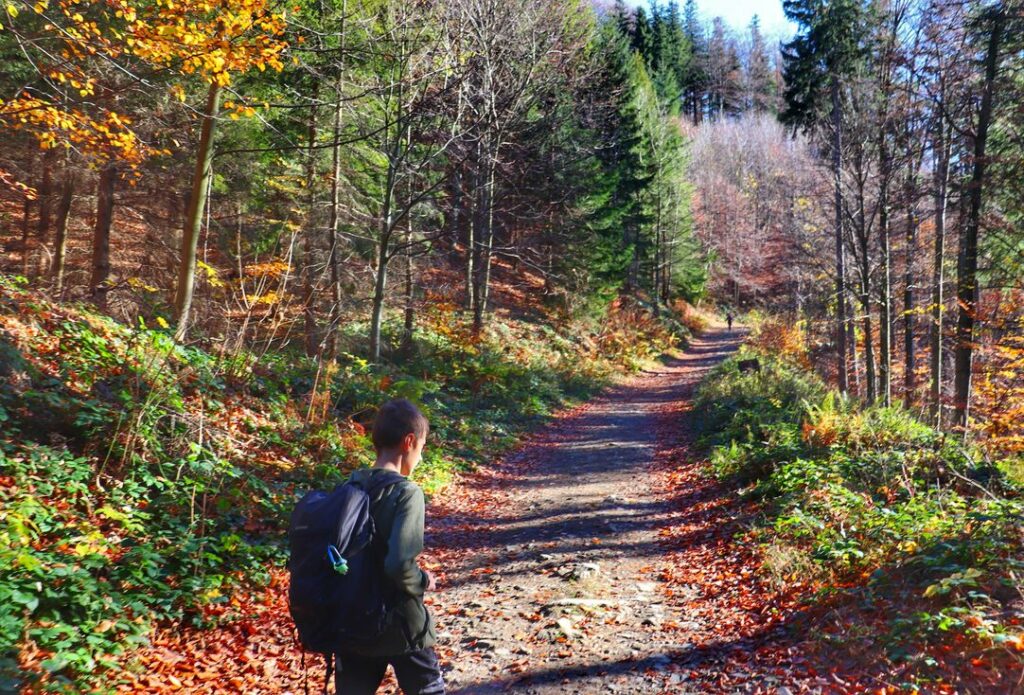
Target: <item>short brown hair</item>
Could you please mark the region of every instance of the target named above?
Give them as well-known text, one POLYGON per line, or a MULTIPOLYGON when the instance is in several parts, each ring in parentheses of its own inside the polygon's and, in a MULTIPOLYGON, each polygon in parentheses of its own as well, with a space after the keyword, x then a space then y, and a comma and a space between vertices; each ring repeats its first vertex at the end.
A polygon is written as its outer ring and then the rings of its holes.
POLYGON ((388 449, 398 446, 408 434, 414 433, 419 440, 426 437, 429 431, 429 422, 419 409, 407 399, 395 399, 385 403, 379 408, 374 422, 371 436, 374 447, 378 450, 388 449))

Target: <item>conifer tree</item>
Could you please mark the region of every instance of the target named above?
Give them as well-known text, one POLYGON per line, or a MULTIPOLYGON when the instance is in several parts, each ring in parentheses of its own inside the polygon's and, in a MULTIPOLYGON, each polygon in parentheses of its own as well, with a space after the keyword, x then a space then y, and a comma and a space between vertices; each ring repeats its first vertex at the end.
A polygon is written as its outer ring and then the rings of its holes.
POLYGON ((703 115, 706 78, 707 51, 704 31, 699 16, 695 0, 686 0, 683 13, 683 29, 690 48, 690 58, 683 81, 683 87, 685 106, 685 110, 690 116, 694 125, 699 123, 703 115))
POLYGON ((750 23, 745 69, 744 82, 745 97, 743 107, 748 110, 770 112, 775 110, 775 104, 778 92, 766 43, 760 27, 760 18, 755 14, 750 23))
POLYGON ((834 234, 835 238, 838 371, 840 389, 845 392, 848 388, 847 365, 847 345, 846 268, 843 232, 842 165, 842 91, 845 80, 854 70, 862 55, 858 39, 862 33, 864 10, 858 0, 784 0, 784 10, 787 17, 799 26, 799 34, 784 46, 785 109, 781 117, 784 122, 792 126, 809 130, 830 116, 832 136, 830 143, 834 192, 834 234))

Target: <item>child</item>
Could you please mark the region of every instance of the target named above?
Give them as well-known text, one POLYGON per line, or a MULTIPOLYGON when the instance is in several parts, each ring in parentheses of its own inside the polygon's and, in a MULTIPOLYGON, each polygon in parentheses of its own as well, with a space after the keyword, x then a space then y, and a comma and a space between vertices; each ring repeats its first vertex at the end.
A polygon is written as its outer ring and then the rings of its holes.
POLYGON ((727 316, 728 330, 732 332, 733 326, 733 321, 734 321, 732 313, 731 312, 727 312, 727 316))
MULTIPOLYGON (((402 691, 407 695, 439 695, 446 691, 434 647, 436 639, 433 621, 423 602, 423 592, 436 590, 435 579, 417 565, 416 560, 423 548, 425 496, 419 486, 407 479, 384 488, 370 503, 378 540, 386 546, 381 579, 387 585, 385 595, 391 595, 388 626, 376 643, 355 653, 338 653, 337 658, 336 690, 345 695, 373 695, 383 679, 388 664, 392 665, 402 691)), ((352 480, 366 484, 375 476, 389 470, 408 478, 420 461, 429 427, 428 421, 410 401, 401 399, 388 402, 379 409, 372 431, 372 439, 377 455, 375 466, 352 473, 352 480)))

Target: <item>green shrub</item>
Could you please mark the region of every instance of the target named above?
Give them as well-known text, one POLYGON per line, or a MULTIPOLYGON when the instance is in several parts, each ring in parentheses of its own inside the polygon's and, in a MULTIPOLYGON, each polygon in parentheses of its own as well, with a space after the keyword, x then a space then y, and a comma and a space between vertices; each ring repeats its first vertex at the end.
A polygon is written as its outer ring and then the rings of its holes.
MULTIPOLYGON (((85 307, 56 306, 40 300, 0 277, 0 317, 10 332, 0 332, 0 687, 82 691, 103 680, 104 668, 124 665, 125 653, 146 639, 155 621, 202 627, 233 617, 228 598, 234 591, 259 591, 272 567, 284 565, 286 520, 298 494, 310 488, 331 488, 357 467, 373 464, 374 455, 365 431, 381 401, 402 396, 420 403, 432 422, 432 435, 415 476, 429 495, 449 483, 458 471, 485 463, 514 444, 524 429, 607 384, 609 376, 662 349, 665 332, 653 319, 626 349, 601 354, 581 326, 548 326, 516 320, 494 321, 479 339, 469 337, 467 318, 456 314, 416 329, 411 344, 387 350, 387 359, 376 366, 360 355, 365 343, 366 322, 346 322, 337 362, 324 364, 285 348, 257 353, 222 353, 175 344, 167 330, 124 326, 85 307), (50 657, 22 673, 16 658, 28 640, 50 657)), ((388 346, 401 345, 402 325, 398 312, 388 315, 384 335, 388 346)))
MULTIPOLYGON (((714 370, 698 390, 697 411, 703 413, 703 440, 711 444, 710 465, 716 476, 741 483, 756 482, 749 491, 763 501, 763 516, 750 533, 762 543, 765 573, 780 583, 797 572, 848 592, 909 592, 914 598, 891 601, 904 608, 893 613, 887 642, 895 654, 908 639, 940 640, 956 631, 981 645, 1020 644, 1023 613, 1017 602, 1024 563, 1024 500, 1014 476, 1019 460, 986 464, 978 452, 924 424, 902 407, 865 406, 827 390, 817 378, 760 354, 761 372, 739 374, 735 361, 751 356, 748 350, 714 370)), ((1019 651, 1005 651, 1019 659, 1019 651)))

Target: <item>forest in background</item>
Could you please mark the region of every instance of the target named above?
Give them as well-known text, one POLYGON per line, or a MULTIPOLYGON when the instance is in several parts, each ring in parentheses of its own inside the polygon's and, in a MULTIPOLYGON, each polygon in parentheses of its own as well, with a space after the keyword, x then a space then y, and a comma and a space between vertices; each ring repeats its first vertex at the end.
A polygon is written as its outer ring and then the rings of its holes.
POLYGON ((682 341, 704 320, 688 306, 705 296, 713 257, 693 229, 687 126, 729 115, 773 111, 781 93, 778 54, 753 23, 747 37, 698 19, 694 4, 656 6, 648 13, 569 2, 356 2, 276 4, 253 0, 136 3, 6 2, 0 30, 3 254, 0 320, 3 534, 0 630, 3 685, 62 690, 116 678, 156 624, 177 623, 197 629, 240 618, 236 587, 274 585, 284 549, 281 527, 297 490, 324 486, 367 460, 366 428, 382 398, 403 396, 420 402, 431 418, 433 443, 417 476, 428 493, 506 449, 528 426, 682 341))
POLYGON ((543 301, 569 315, 602 310, 620 289, 643 291, 655 308, 679 297, 695 301, 703 293, 708 259, 693 233, 686 173, 689 154, 681 123, 774 109, 780 94, 779 57, 754 22, 745 37, 734 36, 719 19, 706 26, 694 6, 662 5, 636 15, 621 5, 595 9, 579 3, 463 3, 447 6, 352 2, 278 8, 268 3, 9 3, 0 45, 6 69, 0 118, 10 139, 4 157, 7 268, 65 299, 88 299, 123 320, 167 321, 179 337, 214 337, 224 346, 302 344, 306 354, 335 356, 340 325, 356 320, 368 323, 366 349, 374 360, 409 336, 428 293, 465 306, 480 331, 493 302, 492 287, 505 266, 543 281, 543 301), (401 328, 385 325, 395 310, 403 314, 401 328))
MULTIPOLYGON (((379 399, 404 395, 426 404, 440 445, 419 474, 427 490, 441 489, 457 471, 480 464, 553 411, 682 341, 705 322, 693 304, 749 313, 760 360, 782 356, 790 369, 815 370, 852 399, 824 405, 817 385, 808 392, 812 412, 785 400, 783 433, 820 455, 822 419, 895 405, 969 446, 978 483, 1019 477, 1024 427, 1024 331, 1021 301, 1024 15, 1020 2, 786 0, 795 37, 765 37, 756 19, 742 31, 699 17, 696 5, 474 0, 414 3, 389 0, 272 3, 265 0, 9 0, 0 7, 0 243, 0 358, 4 528, 0 672, 22 672, 55 689, 121 663, 121 650, 143 641, 153 619, 207 627, 230 612, 231 587, 274 580, 261 568, 281 556, 280 523, 295 492, 365 462, 365 428, 379 399), (183 537, 191 554, 168 561, 165 550, 183 537)), ((757 467, 801 449, 761 437, 759 400, 741 430, 754 440, 717 454, 722 475, 767 475, 761 489, 793 491, 793 482, 757 467)), ((1018 545, 1001 534, 994 556, 1016 574, 1018 545)), ((826 446, 861 446, 860 433, 829 433, 826 446)), ((870 446, 903 451, 895 434, 870 446)), ((914 429, 911 444, 938 442, 914 429)))

